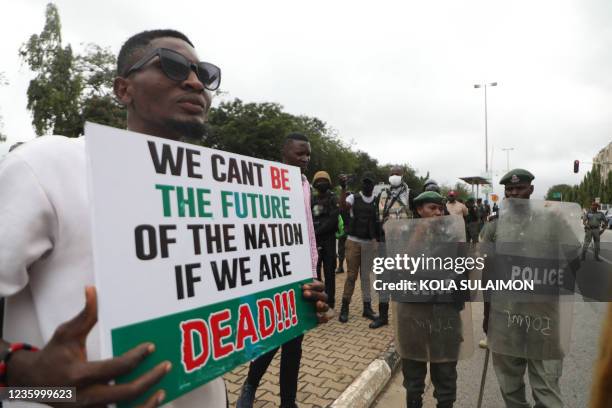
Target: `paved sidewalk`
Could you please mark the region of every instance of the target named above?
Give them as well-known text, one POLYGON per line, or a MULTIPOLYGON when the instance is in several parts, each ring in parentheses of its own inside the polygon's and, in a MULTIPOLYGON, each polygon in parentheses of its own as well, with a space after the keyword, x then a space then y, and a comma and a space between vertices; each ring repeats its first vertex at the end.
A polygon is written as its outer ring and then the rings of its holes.
MULTIPOLYGON (((300 408, 328 407, 361 372, 387 348, 393 338, 391 325, 375 330, 367 328, 371 321, 362 317, 362 300, 359 279, 352 299, 348 323, 343 324, 338 321, 338 316, 346 273, 336 275, 336 316, 329 322, 307 333, 303 342, 303 353, 298 384, 297 401, 300 408)), ((271 408, 280 406, 279 383, 280 352, 278 352, 263 379, 257 392, 254 408, 271 408)), ((248 370, 248 363, 238 367, 224 376, 229 394, 230 407, 234 407, 248 370)), ((378 312, 377 298, 372 307, 378 312)))

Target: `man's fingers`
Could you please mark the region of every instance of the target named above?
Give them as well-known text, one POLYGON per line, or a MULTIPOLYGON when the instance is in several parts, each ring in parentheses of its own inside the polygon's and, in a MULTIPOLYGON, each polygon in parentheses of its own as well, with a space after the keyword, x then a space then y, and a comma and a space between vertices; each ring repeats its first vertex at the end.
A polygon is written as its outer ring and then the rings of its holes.
POLYGON ((323 301, 317 301, 316 304, 316 311, 319 313, 324 313, 328 311, 329 309, 329 305, 323 301))
POLYGON ((56 336, 63 340, 77 338, 84 343, 86 338, 90 331, 97 322, 97 297, 95 287, 91 286, 85 287, 85 307, 74 318, 60 325, 55 332, 56 336))
POLYGON ((315 279, 312 283, 311 283, 304 285, 309 287, 308 288, 313 290, 322 292, 325 290, 325 286, 323 282, 320 281, 315 279))
POLYGON ((133 400, 137 398, 148 390, 159 381, 171 368, 171 363, 167 361, 157 365, 156 367, 132 381, 128 383, 116 385, 96 385, 86 388, 80 392, 84 405, 91 405, 110 404, 118 402, 129 401, 133 400))
POLYGON ((129 373, 133 370, 149 355, 156 349, 152 343, 144 343, 128 351, 122 355, 111 359, 84 363, 80 368, 82 371, 76 375, 78 381, 77 386, 101 382, 105 383, 110 381, 121 375, 129 373))
POLYGON ((161 405, 161 404, 164 400, 166 395, 164 390, 159 390, 150 397, 149 398, 145 403, 139 406, 141 408, 152 408, 161 405))
POLYGON ((327 302, 327 295, 323 292, 321 292, 305 289, 303 291, 303 297, 308 300, 315 301, 320 301, 327 302))

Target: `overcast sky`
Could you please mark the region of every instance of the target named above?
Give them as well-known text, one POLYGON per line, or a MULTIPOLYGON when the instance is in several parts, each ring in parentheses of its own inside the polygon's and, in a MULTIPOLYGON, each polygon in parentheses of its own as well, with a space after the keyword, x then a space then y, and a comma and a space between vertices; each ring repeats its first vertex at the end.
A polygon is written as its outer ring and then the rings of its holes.
MULTIPOLYGON (((110 47, 115 54, 130 35, 146 29, 173 28, 185 32, 195 44, 201 58, 219 65, 223 70, 222 90, 247 102, 279 102, 289 113, 316 116, 338 131, 340 138, 377 158, 382 163, 405 163, 443 183, 454 184, 462 176, 481 175, 484 170, 484 97, 482 89, 474 89, 473 84, 497 81, 499 86, 488 89, 489 143, 496 192, 498 179, 506 171, 506 154, 501 149, 511 147, 510 167, 524 167, 535 173, 536 198, 541 198, 553 183, 577 184, 591 165, 582 165, 578 175, 572 173, 573 159, 591 161, 594 155, 612 140, 612 2, 608 0, 416 1, 215 1, 72 1, 56 1, 61 15, 63 41, 82 51, 82 44, 91 42, 110 47)), ((20 62, 16 51, 31 34, 42 31, 46 1, 4 2, 0 19, 0 70, 5 73, 11 85, 0 88, 0 108, 9 142, 0 145, 0 157, 10 144, 35 137, 26 105, 26 88, 32 75, 20 62)))

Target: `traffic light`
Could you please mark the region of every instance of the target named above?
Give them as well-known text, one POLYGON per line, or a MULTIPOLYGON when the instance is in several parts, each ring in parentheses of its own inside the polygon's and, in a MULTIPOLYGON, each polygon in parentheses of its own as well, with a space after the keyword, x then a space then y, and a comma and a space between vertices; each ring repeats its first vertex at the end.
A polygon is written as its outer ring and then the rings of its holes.
POLYGON ((578 173, 579 171, 579 160, 574 160, 574 173, 578 173))

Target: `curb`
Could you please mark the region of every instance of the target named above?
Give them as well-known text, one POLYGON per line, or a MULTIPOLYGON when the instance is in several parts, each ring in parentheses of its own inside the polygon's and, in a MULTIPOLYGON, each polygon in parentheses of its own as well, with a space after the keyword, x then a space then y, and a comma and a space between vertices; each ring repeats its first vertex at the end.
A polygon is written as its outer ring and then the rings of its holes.
POLYGON ((384 388, 390 379, 394 370, 399 364, 400 358, 396 350, 392 341, 385 352, 384 352, 367 367, 345 390, 330 406, 332 408, 368 408, 374 401, 378 395, 384 388))

